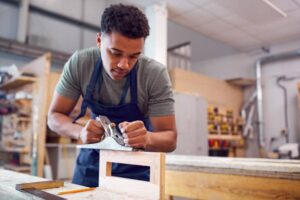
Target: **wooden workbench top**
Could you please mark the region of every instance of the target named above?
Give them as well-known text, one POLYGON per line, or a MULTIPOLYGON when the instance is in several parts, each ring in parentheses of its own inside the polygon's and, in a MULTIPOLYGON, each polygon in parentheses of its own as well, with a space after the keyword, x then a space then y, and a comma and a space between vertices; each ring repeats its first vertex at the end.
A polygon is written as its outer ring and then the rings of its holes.
MULTIPOLYGON (((0 199, 19 200, 29 200, 27 199, 36 200, 41 200, 39 198, 27 193, 23 193, 15 189, 16 184, 42 181, 46 181, 46 179, 29 175, 24 174, 15 172, 8 170, 0 169, 0 199)), ((127 200, 142 199, 146 199, 140 197, 129 195, 125 193, 98 188, 96 190, 72 194, 64 195, 60 196, 67 199, 78 200, 87 200, 106 199, 127 200)), ((60 188, 48 189, 42 190, 56 195, 63 191, 76 189, 85 188, 85 187, 78 185, 65 182, 65 186, 60 188)))
POLYGON ((167 155, 166 160, 167 170, 188 171, 197 171, 209 173, 235 174, 239 175, 252 176, 267 177, 278 178, 293 179, 300 180, 300 161, 296 160, 280 160, 270 159, 248 158, 224 158, 218 157, 196 156, 174 155, 167 155))
MULTIPOLYGON (((24 183, 36 182, 43 181, 47 181, 47 179, 42 178, 25 174, 12 171, 8 170, 0 169, 0 193, 1 199, 7 199, 11 200, 20 199, 24 199, 39 200, 41 199, 30 194, 21 192, 16 190, 15 188, 17 184, 24 183)), ((65 186, 61 188, 49 189, 43 191, 46 191, 50 193, 55 194, 56 194, 61 191, 75 189, 84 188, 84 187, 77 185, 65 182, 65 186)))
MULTIPOLYGON (((221 158, 215 157, 195 156, 173 155, 171 154, 166 156, 166 167, 167 171, 166 178, 166 188, 169 194, 173 194, 170 189, 174 180, 169 179, 175 176, 171 174, 172 171, 185 172, 191 172, 193 177, 196 172, 204 173, 221 176, 221 174, 237 175, 257 177, 278 178, 281 180, 285 179, 293 181, 292 186, 300 180, 300 161, 294 160, 277 160, 265 159, 243 158, 221 158)), ((6 170, 0 168, 0 197, 4 199, 14 200, 17 199, 27 199, 38 200, 39 198, 31 196, 33 195, 20 192, 15 189, 16 184, 41 181, 46 181, 46 179, 41 178, 6 170)), ((61 196, 67 199, 79 199, 83 200, 87 199, 91 200, 96 199, 142 199, 140 198, 131 196, 127 194, 116 191, 105 190, 100 187, 95 190, 81 193, 67 195, 61 196)), ((44 190, 50 193, 55 194, 62 191, 83 188, 85 187, 69 183, 65 183, 64 187, 52 189, 44 190)), ((177 192, 179 186, 174 186, 177 192)), ((246 180, 249 182, 251 177, 246 180)), ((186 173, 183 177, 187 177, 186 173)))

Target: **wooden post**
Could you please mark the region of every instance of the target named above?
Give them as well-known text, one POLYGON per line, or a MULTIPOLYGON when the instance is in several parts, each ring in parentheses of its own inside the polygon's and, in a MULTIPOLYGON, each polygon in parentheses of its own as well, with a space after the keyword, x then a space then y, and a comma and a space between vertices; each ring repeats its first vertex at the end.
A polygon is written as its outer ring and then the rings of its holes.
POLYGON ((33 142, 34 146, 34 150, 37 154, 37 161, 36 159, 37 168, 36 172, 32 171, 32 175, 37 175, 41 177, 43 176, 44 160, 45 143, 46 137, 46 124, 47 106, 47 102, 48 86, 49 78, 51 63, 51 53, 46 53, 46 54, 31 62, 27 64, 21 68, 21 72, 26 73, 34 74, 37 78, 37 82, 36 87, 34 92, 33 113, 33 121, 34 125, 33 136, 34 140, 33 142))

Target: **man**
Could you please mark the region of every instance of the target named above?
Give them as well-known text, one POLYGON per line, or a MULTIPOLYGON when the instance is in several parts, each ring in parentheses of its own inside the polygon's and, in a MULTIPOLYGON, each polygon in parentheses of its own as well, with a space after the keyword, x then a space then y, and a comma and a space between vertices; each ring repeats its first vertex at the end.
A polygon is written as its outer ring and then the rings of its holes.
MULTIPOLYGON (((146 38, 149 34, 149 26, 145 15, 136 7, 119 4, 106 8, 101 18, 101 32, 96 35, 97 48, 90 48, 75 52, 65 65, 62 75, 56 89, 48 114, 48 124, 51 129, 59 134, 81 140, 84 143, 95 143, 101 141, 104 132, 103 127, 94 118, 99 115, 104 115, 117 124, 123 134, 125 145, 150 151, 172 152, 176 147, 176 129, 174 111, 174 100, 170 80, 165 66, 151 59, 141 55, 146 38), (74 121, 68 116, 73 109, 80 95, 84 96, 80 114, 74 121), (75 121, 84 115, 88 106, 92 112, 92 117, 83 128, 75 121)), ((90 187, 98 187, 99 161, 99 151, 91 149, 82 149, 77 159, 73 180, 74 183, 90 187)), ((114 176, 124 177, 149 181, 149 168, 114 163, 112 172, 114 176)))

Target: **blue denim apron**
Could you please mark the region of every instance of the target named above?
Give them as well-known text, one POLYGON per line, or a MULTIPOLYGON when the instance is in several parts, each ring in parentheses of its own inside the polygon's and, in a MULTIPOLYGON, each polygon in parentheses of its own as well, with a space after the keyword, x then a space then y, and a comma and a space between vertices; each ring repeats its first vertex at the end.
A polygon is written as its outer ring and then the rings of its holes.
MULTIPOLYGON (((73 122, 85 115, 87 107, 91 108, 93 120, 98 115, 106 115, 110 120, 118 125, 120 122, 127 121, 129 122, 137 120, 142 120, 144 123, 147 130, 151 130, 151 125, 149 119, 144 117, 144 116, 140 111, 137 104, 137 73, 135 65, 127 77, 127 79, 123 89, 121 99, 119 105, 115 106, 107 106, 98 102, 93 99, 93 95, 98 78, 100 78, 100 89, 102 82, 102 71, 103 67, 101 58, 99 58, 96 64, 90 81, 87 87, 85 95, 82 102, 80 114, 75 118, 73 122), (130 84, 131 99, 130 103, 125 104, 125 99, 129 86, 130 84)), ((81 149, 77 159, 72 182, 73 183, 89 187, 98 187, 99 169, 99 150, 91 149, 81 149)), ((149 181, 150 172, 149 167, 113 163, 112 168, 112 176, 122 177, 140 180, 149 181)))

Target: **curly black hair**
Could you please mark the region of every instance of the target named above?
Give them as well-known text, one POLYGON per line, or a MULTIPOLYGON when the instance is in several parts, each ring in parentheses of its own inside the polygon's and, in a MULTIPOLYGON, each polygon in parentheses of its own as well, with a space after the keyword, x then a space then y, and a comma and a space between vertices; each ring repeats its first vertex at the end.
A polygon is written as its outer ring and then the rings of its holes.
POLYGON ((129 38, 133 38, 134 39, 144 37, 142 38, 146 38, 149 34, 149 30, 150 28, 148 22, 148 21, 144 13, 137 8, 133 6, 120 4, 115 4, 117 5, 112 5, 106 8, 103 13, 102 16, 101 21, 100 30, 102 33, 106 33, 117 32, 129 38))

